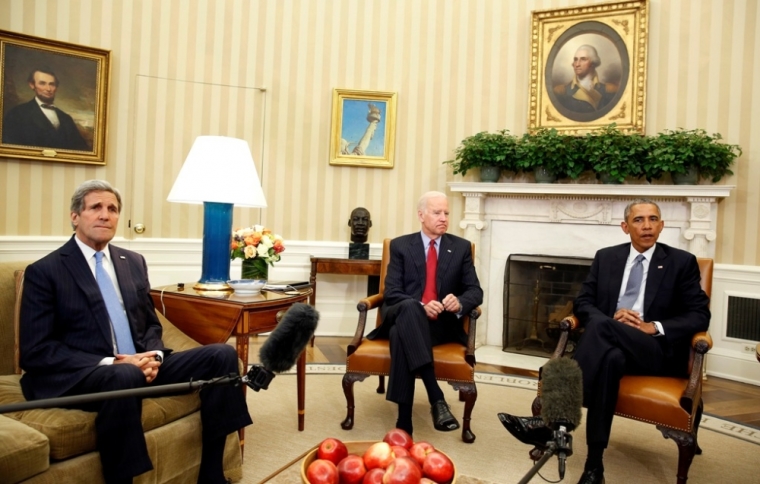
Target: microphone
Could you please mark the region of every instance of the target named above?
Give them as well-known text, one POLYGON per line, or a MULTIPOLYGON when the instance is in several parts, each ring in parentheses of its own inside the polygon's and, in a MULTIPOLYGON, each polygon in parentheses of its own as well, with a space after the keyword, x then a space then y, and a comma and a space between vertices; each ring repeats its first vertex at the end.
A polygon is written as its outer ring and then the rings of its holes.
POLYGON ((242 380, 257 393, 260 389, 266 390, 276 373, 281 373, 287 371, 295 365, 298 358, 312 337, 318 324, 319 314, 312 306, 302 303, 296 303, 288 309, 281 321, 263 344, 259 352, 260 364, 254 365, 242 380))
POLYGON ((557 446, 560 479, 564 478, 566 458, 572 454, 572 436, 568 435, 581 423, 583 398, 582 379, 582 372, 576 361, 568 358, 561 357, 549 360, 541 369, 541 401, 542 405, 541 416, 546 425, 553 430, 553 439, 557 446))

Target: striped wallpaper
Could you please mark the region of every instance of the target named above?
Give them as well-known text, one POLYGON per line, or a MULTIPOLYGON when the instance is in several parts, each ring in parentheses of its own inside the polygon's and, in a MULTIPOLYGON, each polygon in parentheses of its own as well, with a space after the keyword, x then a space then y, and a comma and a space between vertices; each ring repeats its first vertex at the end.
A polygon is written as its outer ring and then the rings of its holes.
MULTIPOLYGON (((235 209, 236 226, 262 222, 292 241, 349 241, 347 222, 352 208, 363 205, 372 213, 371 243, 418 228, 414 207, 419 194, 430 189, 446 190, 446 182, 457 179, 444 164, 462 138, 483 130, 507 129, 520 135, 527 128, 530 11, 596 3, 583 0, 96 0, 0 0, 0 29, 107 49, 112 52, 111 90, 105 167, 0 158, 0 235, 41 236, 69 234, 67 202, 74 187, 88 178, 106 178, 123 190, 126 200, 120 235, 126 237, 199 238, 203 215, 198 207, 164 202, 195 135, 216 134, 245 138, 250 143, 269 204, 267 209, 235 209), (336 88, 398 92, 395 166, 392 170, 328 165, 332 89, 336 88), (146 234, 138 235, 128 229, 127 220, 147 226, 146 234)), ((728 183, 738 187, 721 205, 716 262, 760 266, 758 239, 760 205, 760 35, 757 30, 759 12, 757 0, 650 0, 650 19, 646 132, 652 134, 667 128, 704 128, 742 146, 744 153, 728 183)), ((452 232, 457 233, 464 204, 457 194, 451 198, 452 232)))

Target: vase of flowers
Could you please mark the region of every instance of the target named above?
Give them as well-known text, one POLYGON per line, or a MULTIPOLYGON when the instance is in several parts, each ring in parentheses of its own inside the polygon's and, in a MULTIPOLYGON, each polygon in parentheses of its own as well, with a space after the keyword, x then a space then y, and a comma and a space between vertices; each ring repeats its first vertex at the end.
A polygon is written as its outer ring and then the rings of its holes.
POLYGON ((276 234, 260 225, 256 225, 252 227, 233 230, 230 255, 231 260, 242 259, 241 278, 246 279, 254 279, 267 280, 269 267, 281 259, 280 253, 285 250, 282 237, 276 234))

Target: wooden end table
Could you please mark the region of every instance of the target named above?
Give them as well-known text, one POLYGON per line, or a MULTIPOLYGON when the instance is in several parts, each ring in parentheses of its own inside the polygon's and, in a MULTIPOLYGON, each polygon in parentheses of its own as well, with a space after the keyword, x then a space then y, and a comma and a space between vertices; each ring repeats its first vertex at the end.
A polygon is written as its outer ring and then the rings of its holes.
MULTIPOLYGON (((193 288, 194 282, 188 282, 181 288, 179 284, 152 288, 151 294, 156 308, 174 325, 201 344, 226 343, 231 336, 235 336, 237 352, 247 371, 249 360, 249 336, 271 331, 277 326, 278 314, 285 311, 295 303, 304 302, 314 293, 311 288, 301 289, 296 296, 274 291, 263 291, 257 296, 239 296, 230 291, 200 291, 193 288)), ((297 363, 298 411, 298 431, 304 431, 305 381, 305 352, 301 352, 297 363)), ((241 447, 244 442, 244 434, 241 429, 241 447)), ((244 395, 248 385, 242 385, 244 395)))
POLYGON ((365 275, 370 276, 368 282, 368 292, 376 293, 377 288, 373 292, 369 286, 372 282, 372 276, 378 281, 381 269, 381 259, 350 259, 338 258, 310 257, 311 264, 310 283, 313 290, 310 299, 310 305, 315 306, 317 287, 317 274, 365 275))

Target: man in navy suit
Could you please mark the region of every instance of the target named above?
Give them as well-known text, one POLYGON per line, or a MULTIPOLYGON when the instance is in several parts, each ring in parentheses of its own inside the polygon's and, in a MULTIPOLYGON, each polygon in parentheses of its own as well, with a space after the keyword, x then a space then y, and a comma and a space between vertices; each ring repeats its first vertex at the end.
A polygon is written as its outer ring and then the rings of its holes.
MULTIPOLYGON (((627 374, 686 376, 690 342, 695 333, 707 330, 710 318, 709 299, 700 286, 700 272, 695 256, 688 252, 656 242, 664 226, 659 206, 649 199, 636 199, 626 207, 621 226, 632 242, 599 250, 594 259, 587 279, 574 303, 574 312, 585 329, 574 356, 583 373, 583 403, 588 409, 586 420, 587 458, 579 484, 604 483, 603 453, 608 443, 621 378, 627 374), (634 290, 628 284, 631 279, 640 279, 634 290)), ((534 444, 547 441, 548 431, 540 417, 530 418, 499 414, 501 421, 511 433, 524 442, 534 444)))
MULTIPOLYGON (((81 184, 72 197, 70 212, 75 235, 59 249, 27 267, 20 313, 20 364, 25 371, 21 384, 26 400, 58 397, 209 379, 238 373, 238 359, 234 347, 224 344, 210 345, 176 353, 162 343, 162 328, 154 310, 145 260, 141 255, 109 244, 116 231, 122 205, 120 193, 103 180, 92 180, 81 184), (107 278, 116 290, 113 298, 105 297, 99 285, 107 278), (129 325, 126 338, 132 341, 125 343, 118 331, 118 319, 129 325), (107 306, 118 296, 114 306, 107 306), (125 344, 133 349, 124 352, 125 344)), ((80 405, 83 410, 99 412, 96 418, 97 443, 106 483, 132 483, 132 478, 153 468, 147 450, 141 423, 142 400, 135 396, 80 405)), ((226 435, 252 423, 242 391, 232 385, 208 386, 201 390, 202 454, 198 483, 226 483, 221 467, 226 435)))
POLYGON ((419 199, 417 211, 422 231, 392 239, 390 246, 390 258, 385 281, 384 304, 381 310, 383 323, 366 337, 370 339, 390 339, 391 367, 387 400, 398 403, 399 413, 396 426, 413 434, 412 409, 416 373, 420 376, 425 386, 431 407, 434 426, 437 430, 448 431, 460 428, 457 420, 451 413, 435 377, 431 347, 450 342, 466 343, 467 339, 460 318, 482 303, 483 296, 472 259, 471 242, 447 233, 449 218, 448 199, 442 192, 428 192, 419 199), (433 270, 434 284, 427 284, 429 270, 433 270))
POLYGON ((2 142, 6 144, 22 145, 36 147, 85 151, 90 151, 91 148, 81 134, 71 116, 53 104, 59 84, 58 78, 52 70, 45 68, 37 68, 30 73, 28 81, 29 86, 36 96, 28 102, 20 104, 11 109, 4 117, 2 128, 2 142))

